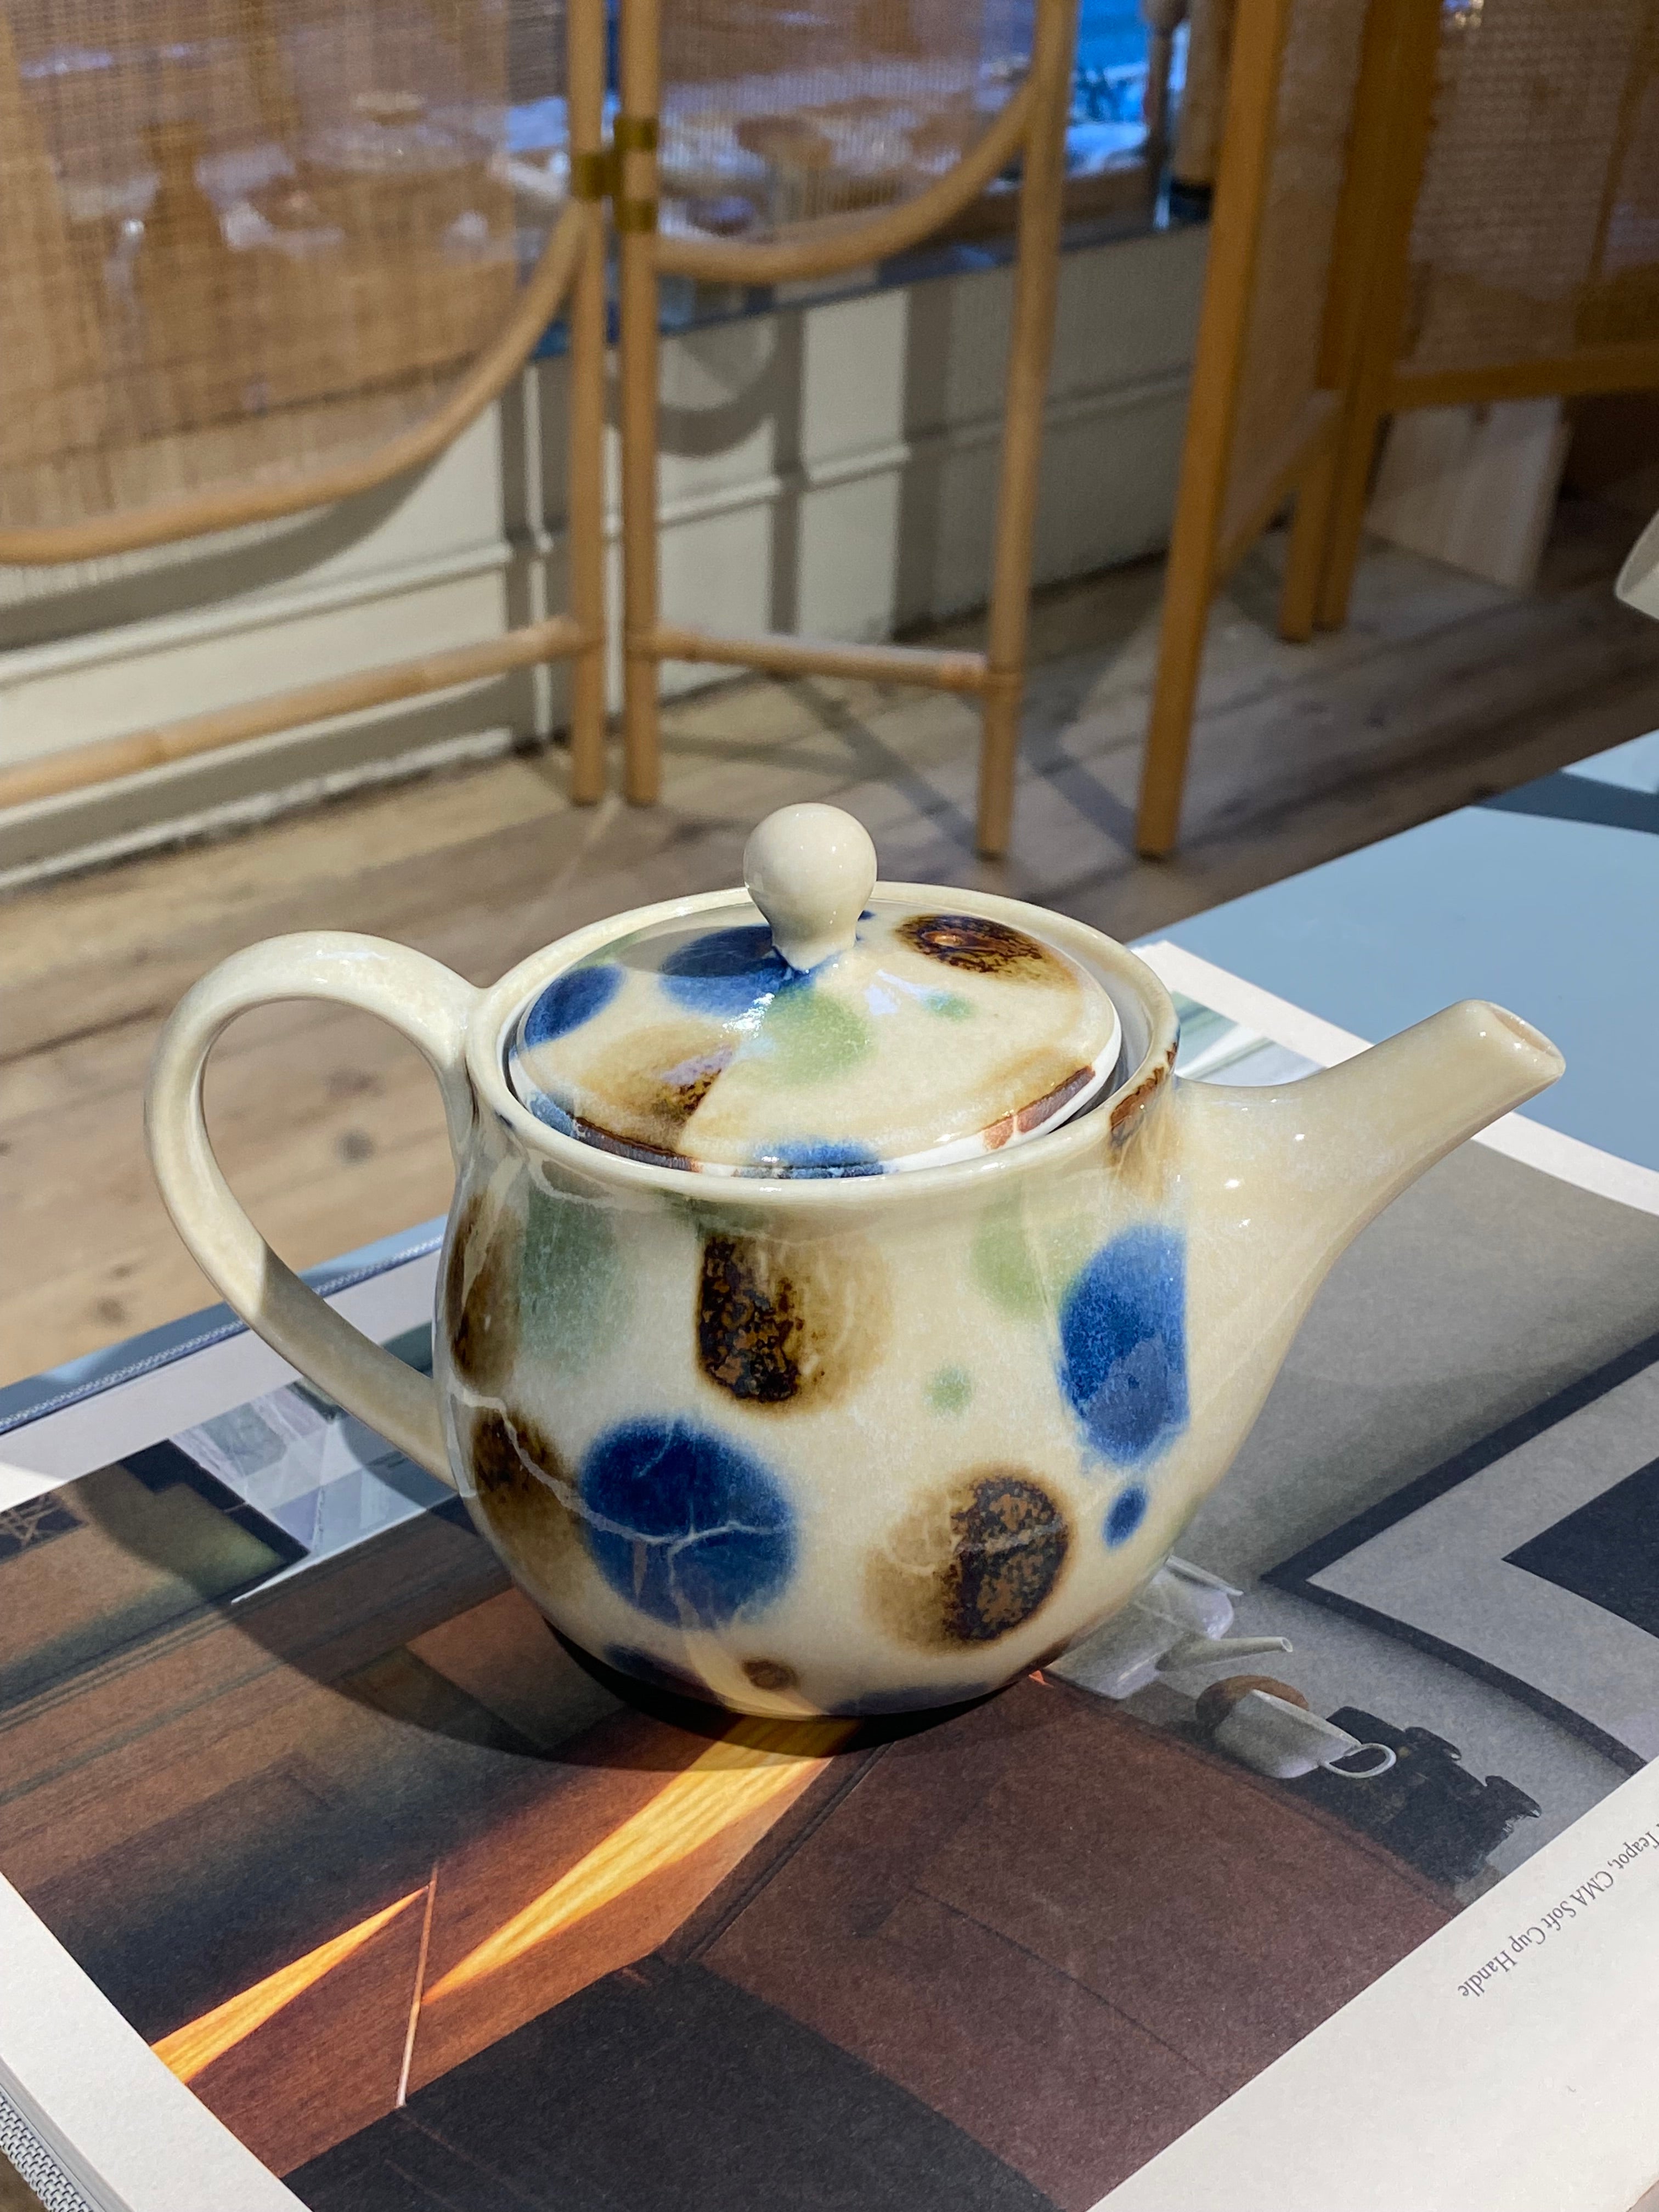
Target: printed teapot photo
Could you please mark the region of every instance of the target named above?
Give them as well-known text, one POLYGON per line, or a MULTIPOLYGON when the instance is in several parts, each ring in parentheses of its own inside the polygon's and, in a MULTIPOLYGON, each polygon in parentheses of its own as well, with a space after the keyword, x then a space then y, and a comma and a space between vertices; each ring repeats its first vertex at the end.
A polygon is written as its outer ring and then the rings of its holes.
POLYGON ((297 1370, 459 1494, 514 1581, 573 1644, 641 1681, 768 1716, 872 1715, 951 1705, 987 1693, 1066 1650, 1135 1598, 1237 1454, 1319 1282, 1355 1233, 1437 1159, 1559 1076, 1561 1055, 1523 1020, 1467 1000, 1335 1067, 1275 1089, 1236 1088, 1176 1078, 1177 1017, 1164 986, 1133 953, 1084 924, 999 896, 877 881, 874 848, 851 816, 810 804, 773 814, 749 840, 744 889, 670 901, 577 931, 481 991, 418 951, 350 933, 293 934, 233 955, 188 993, 160 1040, 146 1110, 154 1170, 181 1237, 232 1307, 297 1370), (320 999, 378 1013, 421 1049, 441 1086, 457 1180, 439 1273, 429 1379, 356 1331, 270 1251, 226 1186, 209 1145, 201 1092, 208 1051, 237 1013, 276 999, 320 999))

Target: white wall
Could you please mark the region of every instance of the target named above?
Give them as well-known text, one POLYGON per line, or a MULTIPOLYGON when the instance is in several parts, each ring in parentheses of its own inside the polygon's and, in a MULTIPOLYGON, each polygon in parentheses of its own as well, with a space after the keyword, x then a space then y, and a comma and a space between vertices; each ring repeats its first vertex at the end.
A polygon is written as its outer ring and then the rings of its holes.
MULTIPOLYGON (((860 639, 979 605, 985 597, 1011 272, 994 268, 708 325, 665 343, 662 490, 664 613, 726 629, 781 628, 860 639)), ((562 363, 539 365, 434 465, 411 478, 298 520, 70 569, 0 570, 0 761, 8 764, 329 675, 485 636, 562 603, 562 363)), ((1079 249, 1064 259, 1037 550, 1039 580, 1058 580, 1159 548, 1167 536, 1202 265, 1203 233, 1187 231, 1079 249)), ((453 695, 283 735, 0 816, 0 872, 14 875, 88 848, 131 848, 204 817, 251 814, 436 759, 489 751, 558 726, 562 696, 557 672, 504 677, 453 695)), ((714 678, 684 668, 666 672, 671 686, 714 678)))

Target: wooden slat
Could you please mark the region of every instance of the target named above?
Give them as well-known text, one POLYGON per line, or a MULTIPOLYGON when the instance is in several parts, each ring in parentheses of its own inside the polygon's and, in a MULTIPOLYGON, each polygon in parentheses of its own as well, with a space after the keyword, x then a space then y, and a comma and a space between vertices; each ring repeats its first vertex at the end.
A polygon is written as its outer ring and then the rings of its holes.
POLYGON ((746 636, 726 636, 687 626, 659 624, 649 638, 650 649, 658 659, 744 667, 776 675, 832 675, 857 678, 879 684, 915 684, 952 691, 975 692, 985 690, 988 672, 985 656, 977 653, 890 645, 850 643, 775 633, 746 636))
POLYGON ((67 750, 0 772, 0 808, 82 789, 270 734, 461 685, 515 668, 530 666, 582 651, 594 642, 569 617, 557 616, 473 645, 356 672, 136 732, 67 750))
POLYGON ((1488 404, 1511 400, 1659 389, 1659 340, 1586 347, 1565 356, 1471 369, 1427 371, 1396 368, 1383 393, 1383 411, 1463 404, 1488 404))
POLYGON ((1275 450, 1259 457, 1249 471, 1237 475, 1230 491, 1220 528, 1215 566, 1218 580, 1229 574, 1304 477, 1323 459, 1334 446, 1340 415, 1340 394, 1322 390, 1309 396, 1298 417, 1275 450))

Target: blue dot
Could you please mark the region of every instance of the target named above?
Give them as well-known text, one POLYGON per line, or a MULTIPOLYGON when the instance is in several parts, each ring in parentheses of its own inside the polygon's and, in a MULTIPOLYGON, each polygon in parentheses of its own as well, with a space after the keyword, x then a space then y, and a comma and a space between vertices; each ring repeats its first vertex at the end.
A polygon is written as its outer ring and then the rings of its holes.
POLYGON ((851 1177, 883 1174, 883 1163, 870 1149, 851 1142, 824 1139, 789 1140, 758 1149, 753 1158, 757 1169, 784 1176, 851 1177))
POLYGON ((735 927, 707 932, 674 948, 663 962, 659 975, 665 989, 682 1006, 716 1018, 731 1018, 765 1003, 797 975, 773 948, 769 929, 763 927, 735 927))
POLYGON ((623 979, 623 971, 618 964, 610 963, 575 969, 555 979, 533 1003, 523 1023, 522 1048, 530 1050, 570 1032, 598 1013, 615 995, 623 979))
POLYGON ((1149 1225, 1128 1231, 1096 1253, 1073 1282, 1061 1304, 1060 1317, 1060 1381, 1094 1447, 1108 1458, 1130 1465, 1150 1459, 1186 1426, 1188 1411, 1185 1338, 1184 1239, 1173 1231, 1149 1225))
POLYGON ((678 1626, 714 1628, 775 1598, 789 1581, 794 1561, 793 1516, 782 1490, 758 1459, 686 1420, 644 1419, 622 1424, 599 1438, 587 1453, 580 1480, 586 1540, 597 1565, 611 1587, 644 1613, 678 1626))
POLYGON ((1126 1543, 1139 1527, 1146 1516, 1149 1500, 1145 1488, 1137 1484, 1123 1491, 1114 1502, 1108 1513, 1104 1526, 1104 1537, 1109 1547, 1115 1547, 1126 1543))
POLYGON ((523 1102, 538 1120, 564 1135, 577 1138, 582 1134, 574 1119, 568 1112, 544 1092, 523 1079, 521 1074, 520 1085, 523 1102))

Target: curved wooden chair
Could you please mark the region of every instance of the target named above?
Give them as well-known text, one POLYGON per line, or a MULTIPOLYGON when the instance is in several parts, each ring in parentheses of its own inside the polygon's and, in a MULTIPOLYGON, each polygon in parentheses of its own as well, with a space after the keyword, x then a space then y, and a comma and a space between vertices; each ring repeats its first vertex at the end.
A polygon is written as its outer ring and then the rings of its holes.
POLYGON ((1042 411, 1052 337, 1076 0, 820 0, 789 11, 765 0, 623 0, 620 113, 615 125, 620 272, 626 787, 630 799, 649 802, 659 793, 658 665, 665 659, 720 663, 780 673, 841 673, 978 694, 984 706, 977 835, 981 851, 1000 854, 1008 842, 1017 755, 1042 411), (837 644, 781 635, 730 638, 659 619, 657 526, 658 280, 668 274, 739 286, 768 286, 863 266, 913 246, 952 220, 1017 158, 1024 170, 987 653, 837 644))
POLYGON ((0 804, 15 804, 254 737, 561 657, 572 660, 572 792, 590 800, 604 787, 602 462, 605 361, 604 0, 91 0, 67 14, 56 0, 5 0, 0 32, 0 560, 27 564, 81 561, 259 521, 349 496, 429 460, 502 391, 568 299, 570 342, 569 612, 488 640, 26 763, 0 775, 0 804))

